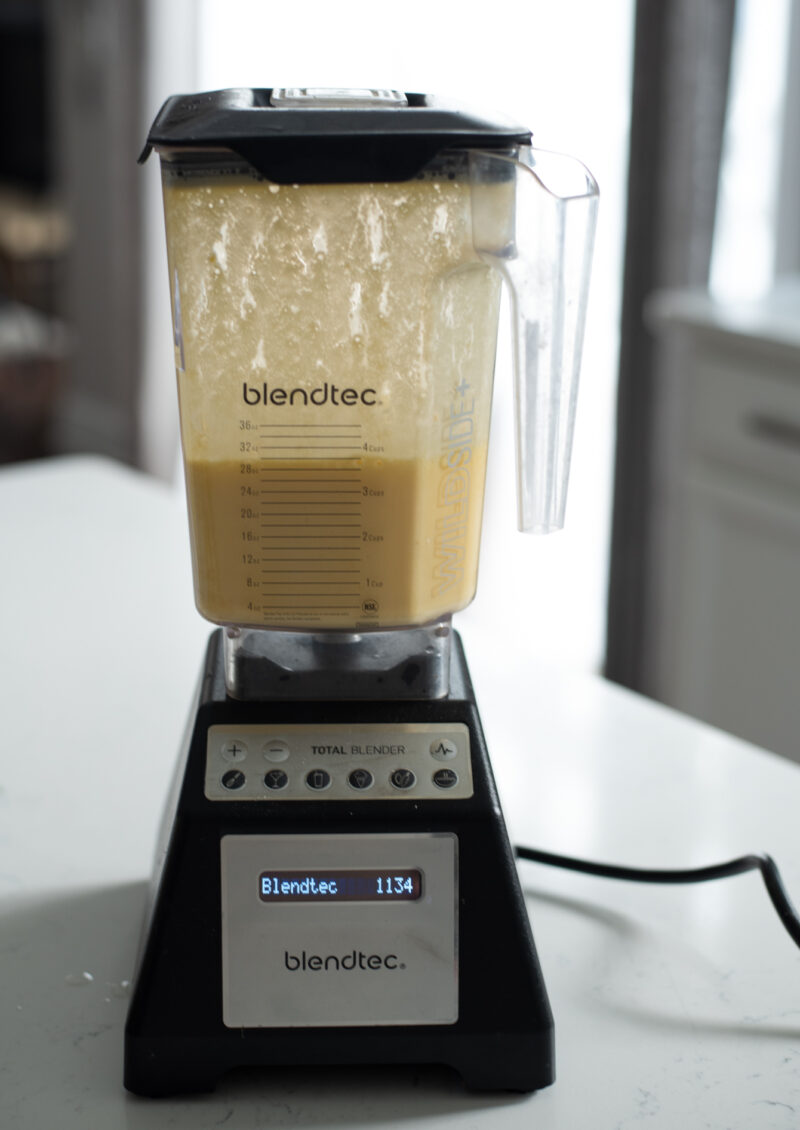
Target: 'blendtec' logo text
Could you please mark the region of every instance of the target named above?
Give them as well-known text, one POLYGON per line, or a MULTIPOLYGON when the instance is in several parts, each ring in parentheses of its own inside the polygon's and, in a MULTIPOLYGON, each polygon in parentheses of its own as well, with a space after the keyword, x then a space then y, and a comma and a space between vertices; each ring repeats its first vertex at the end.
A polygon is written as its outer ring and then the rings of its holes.
POLYGON ((358 389, 350 387, 341 387, 327 382, 310 389, 297 387, 289 389, 278 387, 270 387, 267 381, 260 384, 250 384, 243 382, 243 401, 249 406, 316 405, 354 406, 361 404, 370 407, 377 403, 377 391, 373 388, 358 389))
POLYGON ((342 955, 329 954, 324 956, 317 954, 309 954, 304 950, 299 954, 284 953, 284 965, 288 972, 305 971, 317 972, 340 971, 379 971, 386 970, 393 971, 407 968, 395 954, 368 954, 355 950, 342 955))

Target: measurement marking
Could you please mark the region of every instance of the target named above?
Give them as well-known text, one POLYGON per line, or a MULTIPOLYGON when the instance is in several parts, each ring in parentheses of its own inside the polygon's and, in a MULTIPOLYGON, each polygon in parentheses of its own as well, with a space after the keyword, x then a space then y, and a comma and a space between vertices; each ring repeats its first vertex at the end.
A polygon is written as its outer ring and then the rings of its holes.
MULTIPOLYGON (((343 457, 321 456, 307 456, 302 458, 303 462, 313 461, 330 461, 334 459, 344 462, 352 462, 360 457, 343 457)), ((273 461, 300 461, 301 456, 262 456, 261 458, 266 459, 268 458, 273 461)), ((342 468, 330 468, 331 471, 337 470, 346 471, 350 471, 354 468, 348 467, 342 468)), ((302 470, 302 468, 286 468, 289 470, 302 470)))
MULTIPOLYGON (((359 494, 362 492, 357 489, 335 490, 329 490, 314 489, 310 490, 295 490, 291 491, 281 490, 260 490, 261 495, 280 495, 289 496, 308 494, 314 495, 323 494, 359 494)), ((323 505, 329 503, 319 503, 323 505)))
MULTIPOLYGON (((265 478, 261 475, 262 482, 283 488, 286 484, 298 487, 308 487, 309 489, 289 491, 285 489, 267 490, 260 487, 259 494, 282 494, 292 495, 298 493, 318 494, 333 493, 360 493, 357 487, 335 488, 336 481, 346 484, 361 484, 361 477, 336 480, 326 478, 265 478), (323 484, 318 487, 314 484, 323 484)), ((271 468, 270 470, 275 472, 290 471, 294 469, 271 468)), ((344 471, 351 472, 349 468, 332 468, 331 471, 344 471)))
MULTIPOLYGON (((299 563, 312 561, 315 558, 291 558, 282 557, 278 558, 261 558, 261 560, 272 563, 283 562, 297 562, 299 563)), ((354 558, 320 558, 321 563, 335 562, 348 563, 357 563, 360 559, 358 557, 354 558)))
MULTIPOLYGON (((285 501, 278 498, 268 498, 257 509, 272 505, 321 505, 330 506, 337 505, 341 506, 360 507, 360 499, 340 499, 322 500, 299 498, 293 499, 294 494, 317 494, 317 491, 305 492, 264 492, 276 495, 284 495, 285 501), (291 502, 286 496, 291 496, 291 502)), ((325 492, 328 493, 343 493, 360 494, 359 490, 350 492, 325 492)))
MULTIPOLYGON (((279 480, 266 478, 264 477, 268 472, 259 473, 259 478, 264 482, 285 483, 299 483, 303 484, 314 483, 320 483, 331 484, 330 478, 298 479, 289 479, 283 478, 279 480)), ((282 473, 286 471, 297 472, 302 472, 303 468, 269 468, 269 472, 282 473)), ((355 469, 346 467, 344 468, 328 468, 329 473, 351 473, 355 469)), ((358 478, 340 480, 341 482, 352 483, 360 483, 362 479, 358 478)))
MULTIPOLYGON (((339 435, 323 435, 321 431, 319 435, 313 432, 308 432, 306 435, 298 436, 298 440, 357 440, 358 436, 352 435, 348 435, 344 432, 339 433, 339 435)), ((283 434, 279 432, 274 436, 264 435, 260 436, 261 440, 270 440, 270 438, 276 438, 276 440, 290 440, 292 436, 283 434)))
POLYGON ((261 573, 266 574, 281 574, 289 572, 295 574, 322 575, 326 576, 334 574, 342 574, 355 575, 360 574, 360 569, 352 570, 328 570, 324 569, 306 570, 298 570, 294 569, 290 570, 260 569, 261 573))
POLYGON ((356 422, 348 423, 344 423, 340 422, 331 424, 313 423, 309 422, 305 423, 270 422, 268 423, 262 423, 257 426, 261 429, 270 427, 279 428, 285 428, 289 427, 294 428, 331 428, 352 427, 360 430, 362 425, 356 422))
MULTIPOLYGON (((361 451, 359 444, 349 443, 274 443, 266 444, 262 443, 258 451, 361 451)), ((332 459, 345 459, 344 455, 333 455, 332 459)), ((262 455, 261 459, 269 459, 269 455, 262 455)), ((279 455, 279 459, 285 458, 279 455)), ((297 459, 302 458, 297 455, 297 459)))
POLYGON ((266 498, 261 505, 323 505, 327 506, 336 505, 359 506, 361 502, 360 498, 353 499, 299 498, 298 495, 313 496, 329 494, 349 494, 360 495, 361 491, 357 489, 342 491, 321 491, 317 488, 301 491, 297 490, 293 491, 278 490, 261 492, 278 497, 266 498), (286 500, 281 501, 281 495, 286 500))
MULTIPOLYGON (((273 511, 261 510, 261 518, 358 518, 358 511, 352 510, 338 510, 335 515, 331 511, 317 510, 279 510, 273 511)), ((311 525, 328 525, 328 522, 312 522, 311 525)))
MULTIPOLYGON (((343 541, 360 541, 360 534, 356 533, 296 533, 297 541, 314 541, 318 538, 334 541, 338 540, 343 541)), ((276 533, 275 538, 289 538, 293 535, 289 533, 276 533)), ((297 525, 293 527, 288 526, 287 529, 303 530, 302 525, 297 525)))
POLYGON ((276 505, 319 505, 330 506, 334 505, 359 506, 361 502, 360 498, 352 499, 347 498, 343 499, 329 498, 302 497, 298 498, 297 495, 314 496, 321 494, 353 494, 360 495, 361 490, 339 491, 322 491, 316 489, 301 491, 275 491, 263 492, 277 497, 266 498, 261 506, 276 505), (285 501, 280 501, 282 496, 285 501))

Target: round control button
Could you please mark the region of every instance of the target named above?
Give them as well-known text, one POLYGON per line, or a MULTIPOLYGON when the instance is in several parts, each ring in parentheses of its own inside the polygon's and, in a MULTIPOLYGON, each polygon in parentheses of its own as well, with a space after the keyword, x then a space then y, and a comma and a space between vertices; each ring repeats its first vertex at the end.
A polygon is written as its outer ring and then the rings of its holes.
POLYGON ((458 752, 458 747, 451 739, 445 738, 433 740, 430 746, 430 753, 437 761, 449 761, 455 758, 458 752))
POLYGON ((314 769, 307 774, 306 779, 306 783, 309 788, 318 791, 326 789, 331 784, 331 776, 325 769, 314 769))
POLYGON ((243 787, 246 779, 244 773, 239 770, 232 769, 223 774, 221 781, 225 788, 231 790, 237 790, 243 787))
POLYGON ((278 769, 272 769, 267 772, 264 777, 264 783, 266 787, 272 790, 280 790, 286 787, 288 783, 288 776, 285 771, 278 769))
POLYGON ((348 782, 352 788, 360 791, 368 789, 373 783, 374 779, 371 772, 362 768, 352 770, 348 777, 348 782))
POLYGON ((416 777, 412 770, 405 768, 398 768, 391 773, 390 780, 393 786, 399 789, 406 790, 412 787, 416 782, 416 777))
POLYGON ((226 762, 233 763, 238 763, 242 761, 247 757, 248 751, 248 747, 243 741, 236 739, 228 739, 223 745, 221 751, 222 757, 226 762))
POLYGON ((288 759, 290 755, 290 747, 286 741, 279 739, 271 739, 264 744, 262 752, 265 759, 274 763, 279 763, 288 759))
POLYGON ((453 769, 447 768, 443 768, 436 771, 433 775, 433 782, 438 788, 445 789, 453 788, 458 782, 458 775, 453 769))

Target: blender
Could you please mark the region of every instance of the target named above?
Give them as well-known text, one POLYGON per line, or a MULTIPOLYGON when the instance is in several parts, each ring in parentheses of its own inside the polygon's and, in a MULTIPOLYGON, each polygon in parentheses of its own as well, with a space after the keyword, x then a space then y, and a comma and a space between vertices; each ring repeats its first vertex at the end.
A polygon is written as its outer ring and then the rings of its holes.
POLYGON ((421 95, 377 90, 233 89, 168 99, 153 123, 142 160, 155 148, 160 155, 195 594, 198 611, 215 623, 165 817, 125 1039, 125 1086, 144 1096, 212 1089, 225 1070, 246 1065, 444 1063, 456 1069, 470 1088, 531 1091, 554 1078, 552 1017, 497 796, 463 650, 450 619, 475 593, 500 291, 509 284, 514 348, 519 526, 543 533, 562 525, 597 194, 591 175, 577 161, 532 150, 529 130, 421 95))

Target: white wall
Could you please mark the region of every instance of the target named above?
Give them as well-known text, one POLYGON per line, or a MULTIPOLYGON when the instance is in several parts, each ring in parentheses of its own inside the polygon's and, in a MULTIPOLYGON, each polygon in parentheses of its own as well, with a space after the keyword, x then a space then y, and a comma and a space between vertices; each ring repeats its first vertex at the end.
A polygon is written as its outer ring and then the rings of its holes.
MULTIPOLYGON (((173 353, 170 302, 158 158, 152 157, 138 174, 144 179, 143 236, 145 246, 143 319, 144 323, 141 449, 141 465, 150 472, 169 481, 177 477, 179 458, 177 399, 173 353)), ((147 28, 145 120, 142 143, 150 124, 168 95, 197 90, 198 47, 197 6, 194 0, 147 0, 147 28)))
POLYGON ((800 184, 800 151, 798 97, 800 90, 800 4, 795 0, 738 0, 729 91, 709 289, 719 300, 746 300, 760 297, 771 288, 776 273, 795 273, 800 266, 798 191, 800 184))

